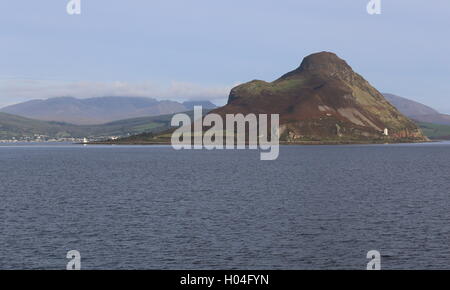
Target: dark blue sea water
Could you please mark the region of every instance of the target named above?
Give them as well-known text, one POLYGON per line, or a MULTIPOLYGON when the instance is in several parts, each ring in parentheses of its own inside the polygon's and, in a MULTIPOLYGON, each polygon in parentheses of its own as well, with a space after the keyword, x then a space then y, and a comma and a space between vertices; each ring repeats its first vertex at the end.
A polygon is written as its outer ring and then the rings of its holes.
POLYGON ((450 143, 431 144, 347 146, 284 146, 277 161, 259 161, 259 151, 174 151, 170 147, 46 145, 32 146, 0 146, 0 269, 65 269, 67 263, 66 254, 69 250, 80 250, 83 269, 366 269, 368 250, 381 251, 383 269, 450 269, 450 143))

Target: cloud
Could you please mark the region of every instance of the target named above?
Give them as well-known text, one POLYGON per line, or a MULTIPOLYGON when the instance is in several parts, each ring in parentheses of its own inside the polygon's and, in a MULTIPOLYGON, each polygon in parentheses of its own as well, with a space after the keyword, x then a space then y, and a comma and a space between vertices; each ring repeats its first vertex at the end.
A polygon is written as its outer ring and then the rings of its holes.
POLYGON ((188 82, 182 82, 174 81, 165 85, 150 81, 138 82, 90 82, 86 81, 76 82, 70 82, 39 80, 0 80, 0 107, 33 99, 45 99, 54 97, 69 96, 80 98, 85 98, 107 96, 149 97, 161 100, 173 100, 177 101, 194 100, 208 100, 220 105, 224 104, 233 85, 227 86, 205 86, 188 82))

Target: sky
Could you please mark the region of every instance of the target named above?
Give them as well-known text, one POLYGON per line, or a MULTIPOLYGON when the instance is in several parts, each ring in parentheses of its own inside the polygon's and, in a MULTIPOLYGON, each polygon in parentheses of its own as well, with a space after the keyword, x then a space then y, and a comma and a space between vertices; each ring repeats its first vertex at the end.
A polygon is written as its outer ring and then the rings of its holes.
POLYGON ((210 100, 220 105, 225 103, 230 89, 235 85, 255 79, 271 81, 299 66, 303 57, 315 52, 334 51, 379 90, 403 96, 429 105, 444 113, 450 113, 450 0, 381 0, 381 15, 369 15, 366 10, 369 0, 123 0, 81 0, 81 15, 69 15, 66 11, 67 0, 0 0, 0 107, 36 98, 41 99, 60 96, 71 96, 83 98, 101 96, 143 96, 175 100, 210 100))

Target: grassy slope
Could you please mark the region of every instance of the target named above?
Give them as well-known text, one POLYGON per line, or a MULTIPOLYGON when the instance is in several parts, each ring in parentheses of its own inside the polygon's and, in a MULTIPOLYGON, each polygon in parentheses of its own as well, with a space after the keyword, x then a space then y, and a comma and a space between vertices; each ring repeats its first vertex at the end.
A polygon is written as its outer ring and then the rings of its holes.
POLYGON ((438 139, 449 140, 450 138, 450 126, 448 125, 442 125, 427 123, 421 122, 417 122, 417 123, 423 131, 425 135, 431 139, 438 139))
POLYGON ((24 136, 31 137, 35 135, 45 135, 51 137, 83 137, 106 136, 120 136, 137 134, 148 131, 155 131, 167 129, 170 124, 171 115, 144 118, 140 118, 118 121, 102 125, 86 126, 81 126, 64 123, 39 121, 5 113, 0 113, 0 139, 9 139, 13 137, 19 138, 24 136))
MULTIPOLYGON (((45 135, 51 137, 74 137, 78 138, 87 137, 122 136, 136 135, 145 132, 160 132, 169 129, 171 120, 173 115, 166 115, 150 117, 145 117, 122 120, 100 125, 76 125, 64 123, 41 121, 4 113, 0 113, 0 139, 7 139, 25 137, 33 137, 35 134, 40 135, 45 135)), ((193 116, 192 111, 186 114, 193 116)))
POLYGON ((77 137, 82 135, 83 131, 81 128, 77 128, 78 126, 67 124, 52 122, 39 121, 18 116, 4 113, 0 113, 0 139, 8 139, 13 137, 34 136, 35 134, 42 135, 46 135, 54 137, 64 137, 75 136, 77 137))
POLYGON ((135 118, 117 121, 101 125, 89 126, 79 126, 90 136, 119 136, 132 135, 139 134, 145 132, 155 132, 164 130, 169 128, 172 115, 161 115, 163 116, 135 118))

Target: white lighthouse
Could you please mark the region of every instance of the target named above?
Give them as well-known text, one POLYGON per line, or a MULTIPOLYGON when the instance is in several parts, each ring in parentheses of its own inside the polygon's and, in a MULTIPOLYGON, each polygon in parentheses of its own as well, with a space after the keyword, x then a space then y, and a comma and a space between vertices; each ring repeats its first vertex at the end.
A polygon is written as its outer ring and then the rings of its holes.
POLYGON ((385 136, 389 136, 389 130, 386 128, 385 127, 383 134, 385 136))

